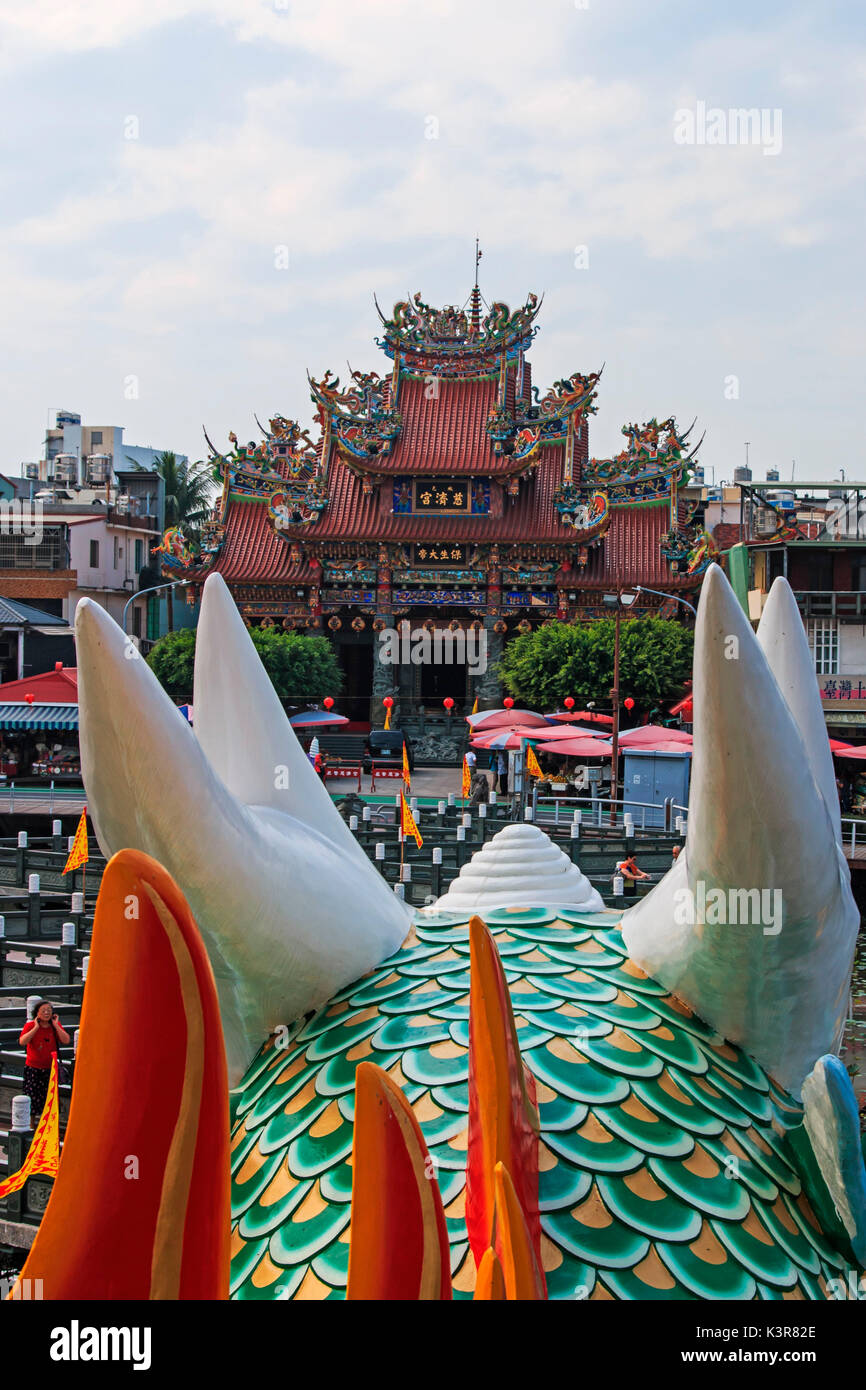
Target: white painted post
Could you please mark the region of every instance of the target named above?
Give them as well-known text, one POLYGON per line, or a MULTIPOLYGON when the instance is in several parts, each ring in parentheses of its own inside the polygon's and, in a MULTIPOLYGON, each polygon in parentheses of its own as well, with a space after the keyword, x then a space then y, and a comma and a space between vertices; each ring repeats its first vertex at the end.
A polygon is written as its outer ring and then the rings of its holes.
POLYGON ((358 819, 357 815, 351 815, 349 819, 349 827, 351 831, 356 832, 358 829, 358 819))
POLYGON ((18 1132, 28 1132, 31 1127, 31 1098, 27 1095, 17 1095, 12 1098, 11 1107, 11 1130, 18 1132))
POLYGON ((76 930, 74 922, 64 922, 61 929, 62 933, 62 946, 75 946, 75 932, 76 930))
POLYGON ((438 846, 433 848, 432 853, 432 861, 434 865, 442 865, 442 848, 438 846))
POLYGON ((19 831, 17 840, 18 848, 27 848, 28 842, 28 836, 27 831, 19 831))

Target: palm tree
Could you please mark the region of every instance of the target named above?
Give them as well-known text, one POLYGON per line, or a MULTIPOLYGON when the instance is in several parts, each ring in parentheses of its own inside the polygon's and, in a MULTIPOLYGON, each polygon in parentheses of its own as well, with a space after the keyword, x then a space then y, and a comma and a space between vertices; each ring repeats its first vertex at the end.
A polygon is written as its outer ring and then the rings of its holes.
POLYGON ((190 463, 187 459, 179 460, 173 451, 162 451, 154 461, 155 469, 165 483, 165 521, 167 526, 182 526, 188 539, 197 532, 209 513, 214 488, 210 467, 202 461, 190 463))

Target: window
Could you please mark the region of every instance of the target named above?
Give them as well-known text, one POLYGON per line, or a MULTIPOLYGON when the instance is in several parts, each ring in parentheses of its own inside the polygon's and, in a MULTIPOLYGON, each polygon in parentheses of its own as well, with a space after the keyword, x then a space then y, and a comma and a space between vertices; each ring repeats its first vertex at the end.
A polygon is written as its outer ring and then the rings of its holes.
POLYGON ((119 566, 119 560, 121 553, 118 536, 113 536, 113 568, 116 570, 119 566))
POLYGON ((837 619, 829 619, 808 619, 807 624, 807 633, 817 675, 838 675, 839 655, 839 640, 837 619))
POLYGON ((89 544, 89 563, 91 568, 99 568, 99 540, 91 540, 89 544))
POLYGON ((99 430, 91 430, 91 446, 102 445, 103 443, 103 431, 99 430))
POLYGON ((135 637, 141 638, 142 634, 142 606, 137 604, 133 606, 132 615, 132 630, 135 637))
POLYGON ((143 568, 143 541, 139 539, 135 539, 135 569, 137 573, 143 568))

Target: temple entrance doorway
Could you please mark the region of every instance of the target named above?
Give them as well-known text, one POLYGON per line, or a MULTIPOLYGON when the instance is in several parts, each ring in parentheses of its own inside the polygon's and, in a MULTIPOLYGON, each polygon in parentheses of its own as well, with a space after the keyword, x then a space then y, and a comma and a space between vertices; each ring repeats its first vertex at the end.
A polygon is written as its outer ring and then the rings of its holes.
POLYGON ((344 675, 343 696, 338 700, 337 709, 352 721, 370 722, 370 703, 373 685, 373 663, 374 645, 368 637, 355 640, 341 640, 336 643, 337 653, 344 675))

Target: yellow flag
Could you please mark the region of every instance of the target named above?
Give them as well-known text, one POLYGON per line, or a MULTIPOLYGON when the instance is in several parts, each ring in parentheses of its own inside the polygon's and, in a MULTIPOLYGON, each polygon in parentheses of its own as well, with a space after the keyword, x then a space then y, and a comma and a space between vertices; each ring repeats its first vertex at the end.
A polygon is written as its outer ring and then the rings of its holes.
POLYGON ((526 768, 528 775, 535 778, 539 778, 543 775, 539 764, 531 745, 527 745, 526 758, 526 768))
POLYGON ((478 711, 478 695, 476 694, 473 705, 471 713, 475 715, 478 711))
POLYGON ((403 752, 402 777, 407 790, 411 790, 411 777, 409 765, 407 748, 404 740, 403 745, 403 752))
POLYGON ((409 834, 414 837, 417 846, 420 850, 423 844, 423 840, 411 810, 406 800, 405 794, 401 791, 401 829, 405 839, 409 834))
POLYGON ((386 709, 386 715, 384 725, 384 730, 389 731, 391 727, 391 711, 390 707, 386 709))
POLYGON ((0 1184, 0 1199, 19 1190, 28 1179, 36 1175, 56 1177, 59 1164, 59 1111, 57 1059, 55 1055, 52 1059, 48 1090, 42 1114, 38 1121, 28 1154, 22 1167, 0 1184))
POLYGON ((89 861, 89 851, 85 808, 81 816, 63 873, 74 871, 89 861))
POLYGON ((464 756, 462 767, 462 797, 465 798, 470 795, 471 783, 471 772, 466 757, 464 756))

